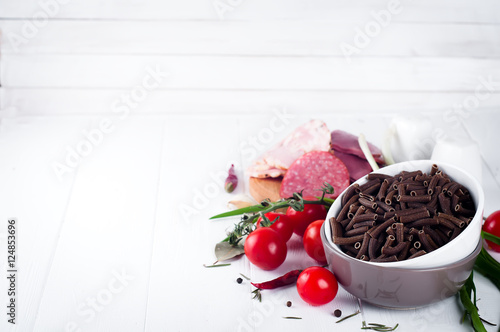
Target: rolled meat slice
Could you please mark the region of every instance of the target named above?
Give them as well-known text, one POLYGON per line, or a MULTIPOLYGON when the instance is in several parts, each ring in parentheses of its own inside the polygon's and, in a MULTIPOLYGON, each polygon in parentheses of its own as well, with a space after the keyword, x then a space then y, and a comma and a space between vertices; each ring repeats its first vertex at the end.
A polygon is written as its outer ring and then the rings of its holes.
MULTIPOLYGON (((333 150, 348 154, 351 154, 363 159, 366 159, 364 154, 359 145, 357 136, 341 130, 334 130, 331 134, 331 146, 333 150)), ((369 148, 375 160, 379 164, 383 164, 385 163, 380 149, 374 145, 370 143, 368 143, 369 148)))
POLYGON ((331 135, 325 123, 319 120, 312 120, 297 128, 275 147, 265 153, 249 167, 247 171, 249 176, 261 178, 274 177, 278 177, 284 175, 292 163, 307 152, 314 151, 329 151, 331 135))
POLYGON ((334 155, 342 161, 346 166, 349 172, 351 183, 361 178, 371 172, 372 172, 372 168, 366 159, 361 158, 355 155, 343 153, 339 151, 334 151, 334 155))
POLYGON ((283 198, 291 197, 294 192, 301 192, 303 189, 303 196, 321 196, 321 191, 316 190, 322 188, 325 181, 334 187, 334 193, 326 195, 326 197, 335 198, 349 186, 349 173, 344 163, 338 158, 329 152, 319 151, 313 151, 303 155, 294 162, 288 170, 283 179, 280 190, 280 196, 283 198))

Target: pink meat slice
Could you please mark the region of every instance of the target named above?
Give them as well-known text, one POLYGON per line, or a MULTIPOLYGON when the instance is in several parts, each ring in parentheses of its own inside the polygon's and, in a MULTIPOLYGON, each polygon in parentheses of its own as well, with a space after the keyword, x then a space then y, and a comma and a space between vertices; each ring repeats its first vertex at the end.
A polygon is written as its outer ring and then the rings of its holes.
POLYGON ((347 154, 339 151, 334 151, 334 155, 338 158, 344 163, 347 168, 349 172, 351 183, 361 178, 371 172, 373 171, 370 165, 366 160, 359 157, 351 154, 347 154))
POLYGON ((264 178, 269 177, 276 177, 283 176, 294 161, 306 153, 312 151, 329 151, 331 135, 325 123, 319 120, 312 120, 297 128, 274 148, 266 152, 247 169, 248 175, 252 177, 264 178))
POLYGON ((281 185, 280 194, 281 198, 291 197, 293 193, 303 191, 303 196, 320 196, 322 192, 316 190, 322 188, 325 181, 334 186, 334 193, 326 195, 326 197, 335 198, 349 186, 349 173, 346 167, 342 161, 329 152, 318 151, 314 151, 305 154, 296 160, 290 167, 284 177, 281 185))
MULTIPOLYGON (((343 152, 341 153, 351 154, 359 157, 363 159, 366 159, 359 145, 357 136, 341 130, 334 130, 331 134, 331 146, 333 150, 343 152)), ((373 144, 368 143, 369 148, 376 162, 380 164, 384 164, 384 161, 381 150, 373 144)))

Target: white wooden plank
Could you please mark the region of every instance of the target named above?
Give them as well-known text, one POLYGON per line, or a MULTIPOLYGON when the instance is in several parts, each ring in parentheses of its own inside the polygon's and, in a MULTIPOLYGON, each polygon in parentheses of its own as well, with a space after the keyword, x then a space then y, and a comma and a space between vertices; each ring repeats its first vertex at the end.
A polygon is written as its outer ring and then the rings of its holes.
MULTIPOLYGON (((82 162, 74 184, 57 249, 36 319, 35 331, 60 330, 75 330, 77 326, 83 331, 142 331, 145 323, 145 309, 147 300, 154 222, 162 140, 163 123, 162 119, 131 117, 123 120, 113 119, 114 130, 104 135, 82 162)), ((99 127, 100 117, 95 117, 91 127, 94 131, 99 127)), ((85 135, 77 134, 79 142, 86 140, 85 135)), ((93 141, 98 142, 100 138, 96 134, 93 141)))
MULTIPOLYGON (((75 173, 70 173, 60 182, 52 168, 52 163, 65 157, 66 145, 73 141, 75 133, 88 129, 89 121, 80 117, 66 119, 47 117, 20 117, 16 118, 1 118, 0 123, 0 154, 2 158, 0 165, 0 200, 3 206, 0 210, 0 240, 2 251, 0 258, 3 276, 7 269, 5 249, 6 248, 7 222, 9 218, 17 218, 17 294, 16 298, 17 306, 16 325, 8 324, 5 313, 0 323, 0 331, 33 331, 42 296, 54 255, 72 187, 75 173)), ((0 281, 3 297, 6 301, 7 279, 2 277, 0 281)))
MULTIPOLYGON (((199 114, 266 113, 277 107, 283 107, 294 113, 309 112, 318 114, 352 112, 391 112, 405 114, 417 112, 443 112, 450 111, 453 105, 462 101, 471 94, 467 92, 452 92, 448 93, 426 92, 319 91, 261 91, 189 90, 157 90, 150 92, 146 99, 137 106, 134 112, 142 114, 177 114, 186 113, 199 114)), ((3 88, 4 98, 0 98, 0 109, 9 109, 19 115, 27 116, 44 115, 113 114, 111 104, 122 95, 131 91, 124 89, 27 89, 3 88)), ((480 103, 477 109, 492 109, 500 107, 500 93, 492 93, 490 97, 480 103)))
MULTIPOLYGON (((279 0, 270 2, 262 0, 244 1, 235 1, 223 0, 219 1, 187 0, 180 2, 173 1, 149 0, 146 4, 133 0, 121 1, 115 0, 109 1, 104 4, 97 0, 87 1, 78 0, 68 1, 48 1, 25 0, 22 7, 11 1, 4 1, 0 3, 0 12, 3 18, 29 18, 41 11, 47 12, 51 17, 60 18, 109 19, 177 19, 214 20, 218 19, 237 20, 284 19, 301 19, 305 18, 343 20, 355 18, 368 19, 370 11, 379 11, 387 8, 389 2, 385 0, 366 0, 353 2, 346 0, 333 1, 317 0, 310 1, 302 0, 289 1, 279 0), (60 5, 47 6, 46 3, 59 3, 60 5), (215 8, 217 7, 227 8, 227 11, 215 8)), ((393 20, 402 21, 425 22, 466 22, 499 23, 499 3, 493 0, 483 0, 471 2, 466 0, 453 1, 449 0, 431 1, 433 0, 410 1, 400 0, 403 10, 400 15, 395 16, 393 20)))
MULTIPOLYGON (((210 116, 171 116, 165 124, 165 136, 163 148, 163 159, 159 184, 153 257, 147 311, 146 331, 170 330, 198 330, 208 326, 212 329, 221 330, 231 330, 233 322, 225 313, 232 312, 247 313, 252 304, 250 300, 232 300, 237 293, 248 299, 248 285, 239 285, 235 282, 239 272, 246 273, 248 267, 244 260, 234 262, 230 268, 235 269, 231 272, 226 268, 206 269, 203 264, 211 265, 216 259, 212 251, 218 238, 224 237, 225 229, 232 225, 233 221, 208 221, 209 217, 225 209, 225 203, 231 196, 223 191, 223 182, 231 159, 237 157, 231 153, 237 145, 237 120, 210 116)), ((244 183, 240 182, 236 192, 244 192, 244 183)), ((237 171, 241 175, 241 168, 237 166, 237 171)))
MULTIPOLYGON (((358 28, 364 29, 362 22, 356 21, 341 22, 332 20, 268 21, 92 21, 57 20, 52 21, 31 38, 26 38, 26 43, 20 41, 13 36, 21 36, 25 22, 21 20, 0 20, 0 29, 3 33, 1 44, 4 54, 19 53, 44 54, 48 53, 107 54, 158 54, 181 55, 185 54, 230 55, 298 55, 308 56, 345 55, 340 46, 344 43, 354 46, 361 45, 354 43, 358 28)), ((383 29, 368 46, 352 56, 403 56, 500 57, 500 25, 467 25, 455 23, 442 24, 394 22, 383 29)))
POLYGON ((316 58, 306 57, 246 57, 224 56, 143 56, 87 55, 4 55, 1 64, 1 82, 4 87, 55 87, 110 88, 114 87, 134 89, 150 71, 171 73, 168 78, 161 77, 161 87, 183 89, 246 89, 265 90, 270 89, 315 90, 433 91, 473 91, 480 84, 479 77, 500 79, 500 60, 494 59, 441 58, 360 58, 349 64, 341 57, 316 58))

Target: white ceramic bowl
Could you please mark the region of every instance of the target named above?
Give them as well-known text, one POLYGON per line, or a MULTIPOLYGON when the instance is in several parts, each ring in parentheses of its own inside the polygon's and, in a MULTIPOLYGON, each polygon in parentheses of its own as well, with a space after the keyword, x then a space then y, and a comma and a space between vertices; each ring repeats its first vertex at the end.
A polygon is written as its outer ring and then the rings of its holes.
MULTIPOLYGON (((390 175, 394 175, 402 171, 414 171, 419 170, 428 174, 433 164, 437 164, 441 170, 445 173, 453 180, 463 185, 468 189, 476 207, 476 212, 472 220, 459 236, 440 248, 424 255, 413 259, 396 262, 389 262, 381 263, 367 262, 365 263, 380 266, 412 268, 433 268, 445 265, 462 260, 471 254, 476 248, 479 240, 482 225, 484 206, 484 193, 482 187, 475 177, 463 170, 453 165, 442 162, 437 162, 430 160, 418 160, 394 164, 383 168, 373 173, 380 173, 390 175)), ((341 200, 345 190, 335 201, 329 209, 326 220, 328 221, 331 217, 337 216, 341 208, 341 200)), ((330 235, 331 231, 329 222, 325 222, 325 235, 330 245, 336 250, 347 256, 338 246, 334 244, 330 235)), ((355 182, 361 185, 367 182, 366 177, 364 177, 355 182)))

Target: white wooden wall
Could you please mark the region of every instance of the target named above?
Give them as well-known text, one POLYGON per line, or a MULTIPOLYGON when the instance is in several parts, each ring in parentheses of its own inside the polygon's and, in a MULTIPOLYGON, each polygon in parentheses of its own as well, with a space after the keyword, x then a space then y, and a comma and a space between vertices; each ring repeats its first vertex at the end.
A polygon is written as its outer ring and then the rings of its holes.
MULTIPOLYGON (((474 91, 480 77, 500 77, 500 3, 492 0, 468 1, 401 1, 400 13, 391 16, 390 23, 348 64, 339 46, 343 43, 354 44, 357 28, 362 29, 373 20, 371 13, 387 9, 389 1, 264 1, 260 0, 108 1, 72 1, 54 6, 55 0, 23 1, 1 0, 0 7, 2 37, 1 74, 1 109, 14 107, 19 115, 58 114, 81 114, 110 112, 110 103, 120 91, 128 91, 143 74, 145 65, 158 65, 172 75, 140 105, 142 113, 221 112, 267 112, 269 105, 286 103, 291 109, 303 112, 388 111, 395 112, 445 111, 474 91), (44 8, 49 8, 50 20, 37 23, 42 26, 29 35, 26 21, 44 12, 44 8), (219 16, 215 5, 226 4, 224 15, 219 16), (11 42, 19 35, 23 41, 11 42)), ((500 103, 499 90, 478 107, 496 109, 500 103)))

